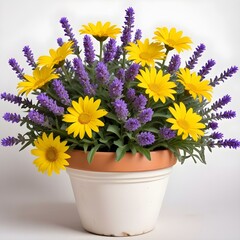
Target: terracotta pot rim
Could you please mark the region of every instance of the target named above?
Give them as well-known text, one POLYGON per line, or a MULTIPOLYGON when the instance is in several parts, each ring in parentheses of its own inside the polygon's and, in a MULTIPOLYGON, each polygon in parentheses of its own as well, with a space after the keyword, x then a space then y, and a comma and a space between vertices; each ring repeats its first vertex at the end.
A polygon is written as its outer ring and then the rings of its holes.
POLYGON ((90 165, 87 161, 87 153, 81 150, 69 150, 67 153, 71 156, 68 160, 69 164, 68 168, 72 168, 81 170, 103 172, 129 172, 148 171, 157 170, 171 167, 176 164, 177 160, 173 153, 170 150, 167 149, 163 150, 150 151, 151 159, 149 161, 146 157, 139 153, 134 154, 127 152, 119 162, 115 161, 115 152, 96 152, 90 165))

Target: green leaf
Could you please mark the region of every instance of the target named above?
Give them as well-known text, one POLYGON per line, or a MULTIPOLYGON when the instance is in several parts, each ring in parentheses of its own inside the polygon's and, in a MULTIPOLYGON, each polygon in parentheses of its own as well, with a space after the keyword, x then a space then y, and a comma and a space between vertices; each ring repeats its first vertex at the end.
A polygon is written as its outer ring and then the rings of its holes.
POLYGON ((120 161, 123 156, 124 156, 128 149, 128 147, 129 146, 125 145, 122 147, 118 147, 116 151, 116 159, 114 160, 119 161, 120 161))
POLYGON ((139 146, 135 149, 140 153, 142 154, 149 160, 151 160, 150 151, 147 149, 139 146))
POLYGON ((93 159, 94 155, 97 151, 101 145, 102 144, 99 144, 95 146, 89 151, 87 158, 88 163, 91 163, 93 159))
POLYGON ((124 142, 120 139, 117 140, 113 142, 114 144, 115 145, 119 147, 123 147, 124 146, 124 142))
POLYGON ((115 134, 120 138, 121 138, 120 131, 119 127, 118 127, 114 125, 109 125, 107 129, 107 132, 111 132, 115 134))

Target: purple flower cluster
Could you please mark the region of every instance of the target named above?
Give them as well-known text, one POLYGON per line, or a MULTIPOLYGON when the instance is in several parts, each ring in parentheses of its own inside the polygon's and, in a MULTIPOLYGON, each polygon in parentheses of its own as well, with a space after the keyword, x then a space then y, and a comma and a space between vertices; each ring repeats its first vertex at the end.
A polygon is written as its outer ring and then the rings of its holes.
POLYGON ((115 78, 111 83, 109 86, 109 94, 112 99, 114 99, 120 97, 122 93, 123 89, 123 82, 117 78, 115 78))
POLYGON ((132 30, 134 26, 133 23, 134 25, 134 11, 132 7, 129 7, 126 11, 125 21, 124 23, 121 39, 122 43, 122 47, 128 46, 127 45, 130 41, 131 43, 131 34, 133 30, 132 30))
POLYGON ((133 102, 133 106, 136 111, 140 111, 144 109, 147 103, 147 98, 142 94, 138 95, 140 96, 135 96, 135 98, 133 102))
POLYGON ((116 76, 116 77, 120 80, 124 82, 125 80, 125 70, 122 68, 121 68, 117 71, 116 76))
POLYGON ((231 149, 231 148, 236 149, 240 147, 240 141, 239 141, 235 139, 225 139, 223 140, 223 139, 216 142, 218 143, 214 144, 218 146, 218 147, 222 147, 226 148, 227 147, 231 149))
POLYGON ((57 105, 56 101, 51 98, 44 93, 42 93, 37 96, 37 100, 38 100, 41 106, 46 108, 55 115, 58 116, 63 115, 64 113, 64 108, 57 105))
POLYGON ((57 79, 52 81, 53 88, 60 100, 62 104, 69 106, 71 102, 70 97, 69 99, 69 95, 65 88, 60 80, 57 79))
POLYGON ((135 33, 135 36, 133 42, 135 43, 138 41, 136 40, 140 40, 142 37, 142 31, 139 29, 137 29, 135 33))
POLYGON ((138 119, 136 118, 129 118, 125 123, 124 127, 129 131, 134 131, 138 129, 141 125, 138 119))
POLYGON ((231 119, 236 117, 236 112, 231 110, 228 110, 226 111, 214 114, 212 114, 212 118, 219 120, 224 119, 231 119))
POLYGON ((144 109, 139 113, 138 118, 141 124, 144 124, 151 121, 152 119, 153 114, 153 110, 151 108, 147 108, 145 109, 144 109))
POLYGON ((1 140, 1 145, 5 147, 10 146, 16 145, 17 143, 17 139, 14 137, 8 136, 10 137, 4 138, 1 140))
POLYGON ((223 138, 223 134, 219 132, 214 132, 209 136, 213 139, 222 139, 223 138))
POLYGON ((159 132, 161 136, 162 137, 167 140, 174 138, 176 136, 176 132, 171 130, 171 129, 164 126, 165 127, 160 128, 159 132))
POLYGON ((136 96, 136 92, 135 89, 131 88, 130 87, 127 91, 126 95, 127 99, 131 102, 133 102, 136 96))
POLYGON ((209 73, 212 68, 216 63, 214 60, 210 59, 211 60, 208 60, 206 64, 200 69, 202 70, 199 70, 198 75, 199 75, 203 78, 205 78, 205 76, 209 73))
POLYGON ((115 61, 118 61, 122 53, 122 48, 119 46, 117 46, 116 51, 114 58, 115 61))
POLYGON ((220 84, 220 82, 224 82, 227 78, 232 77, 234 73, 235 74, 238 70, 238 67, 237 66, 233 66, 229 68, 222 73, 221 73, 219 77, 216 76, 213 81, 211 78, 210 83, 210 85, 214 87, 215 87, 215 86, 220 84))
POLYGON ((125 101, 121 99, 116 99, 113 103, 114 109, 118 119, 124 121, 126 120, 129 113, 128 110, 127 105, 125 101))
POLYGON ((20 66, 16 60, 17 59, 11 58, 8 62, 10 66, 11 66, 13 71, 16 71, 14 72, 18 75, 17 76, 20 80, 24 79, 24 74, 23 76, 24 69, 20 67, 20 66))
POLYGON ((212 121, 208 123, 208 128, 212 128, 210 129, 215 130, 218 128, 218 123, 214 121, 212 121))
POLYGON ((90 83, 90 80, 83 64, 81 60, 82 59, 76 58, 73 59, 74 70, 79 79, 80 83, 83 87, 84 93, 89 96, 94 96, 96 92, 96 88, 97 86, 90 83))
POLYGON ((85 35, 83 39, 84 52, 85 56, 85 61, 89 64, 93 64, 93 63, 95 59, 95 52, 91 38, 87 35, 85 35))
POLYGON ((78 50, 78 42, 74 36, 73 31, 72 33, 72 28, 69 23, 67 18, 66 17, 62 17, 60 20, 60 22, 65 33, 65 37, 66 36, 70 38, 68 39, 74 43, 75 53, 79 52, 78 51, 77 48, 78 50))
POLYGON ((15 113, 10 113, 8 112, 4 114, 3 117, 4 120, 10 122, 15 123, 19 123, 21 120, 21 116, 19 114, 15 113))
POLYGON ((6 101, 16 104, 21 105, 22 101, 22 97, 21 97, 8 93, 5 92, 1 94, 0 97, 2 99, 5 101, 6 101))
POLYGON ((113 60, 115 56, 117 50, 116 41, 115 39, 110 39, 108 43, 106 44, 104 53, 104 57, 103 59, 104 63, 107 63, 113 60))
POLYGON ((22 51, 23 51, 25 58, 26 56, 27 62, 33 69, 35 69, 37 65, 34 59, 33 53, 32 52, 29 46, 25 46, 22 51))
POLYGON ((227 94, 227 95, 224 96, 217 101, 212 104, 211 109, 213 109, 215 111, 220 108, 224 108, 222 107, 226 105, 230 102, 231 102, 231 96, 227 94))
POLYGON ((175 73, 179 68, 181 64, 181 60, 179 55, 176 54, 172 56, 170 61, 169 64, 168 69, 167 71, 171 74, 175 73))
POLYGON ((155 141, 155 136, 150 132, 142 132, 140 133, 136 136, 138 144, 141 146, 145 146, 153 144, 155 141))
POLYGON ((64 44, 64 42, 62 38, 57 38, 57 42, 60 47, 64 44))
POLYGON ((110 76, 109 72, 108 71, 107 67, 103 62, 99 62, 96 67, 95 69, 96 73, 96 77, 97 81, 98 81, 103 84, 108 84, 110 76))
POLYGON ((192 56, 191 56, 189 61, 187 62, 186 67, 186 68, 193 69, 198 62, 198 60, 202 55, 202 54, 205 50, 206 48, 204 44, 200 44, 195 50, 192 56))
POLYGON ((36 124, 41 126, 45 126, 45 117, 44 115, 40 113, 35 110, 30 110, 27 116, 28 119, 36 124))
POLYGON ((140 68, 139 64, 134 63, 131 65, 130 66, 126 71, 125 74, 125 79, 128 81, 133 81, 138 73, 139 72, 139 68, 140 68))

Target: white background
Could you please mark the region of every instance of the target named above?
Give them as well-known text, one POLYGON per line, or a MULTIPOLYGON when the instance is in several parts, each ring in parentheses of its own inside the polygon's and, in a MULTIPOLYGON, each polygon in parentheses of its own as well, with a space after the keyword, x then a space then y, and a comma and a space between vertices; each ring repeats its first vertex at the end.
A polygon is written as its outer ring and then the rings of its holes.
MULTIPOLYGON (((77 38, 81 42, 78 32, 82 24, 99 21, 110 21, 119 26, 123 25, 125 9, 130 6, 134 7, 136 14, 136 27, 141 28, 143 32, 143 37, 152 37, 154 29, 161 26, 174 27, 183 31, 185 36, 190 36, 194 42, 193 49, 202 42, 208 47, 201 61, 202 66, 211 57, 218 63, 209 76, 213 77, 233 65, 240 66, 239 56, 240 52, 239 13, 240 1, 228 0, 224 1, 218 0, 195 1, 185 0, 138 0, 134 1, 92 0, 38 0, 4 1, 0 0, 0 92, 11 92, 16 94, 17 77, 8 64, 8 59, 14 56, 24 68, 26 73, 31 74, 31 69, 27 65, 21 51, 25 45, 30 45, 37 60, 38 56, 47 54, 50 48, 57 48, 56 39, 64 35, 59 21, 61 17, 66 16, 73 28, 77 38)), ((157 227, 153 232, 139 237, 134 237, 130 239, 139 239, 166 240, 170 239, 213 240, 235 240, 240 239, 240 150, 216 149, 212 154, 207 153, 207 165, 195 164, 190 160, 183 165, 178 164, 174 169, 169 184, 157 227)), ((27 149, 19 153, 19 146, 12 148, 0 147, 0 239, 6 240, 33 239, 102 239, 106 238, 88 234, 81 228, 74 203, 73 195, 68 177, 65 172, 56 176, 48 177, 37 172, 32 162, 33 158, 27 149)), ((227 108, 237 110, 237 119, 222 121, 221 126, 226 138, 240 138, 240 99, 239 95, 240 83, 240 71, 233 78, 229 79, 223 84, 215 88, 214 101, 226 94, 232 95, 232 101, 227 108)), ((0 117, 0 138, 15 135, 19 132, 25 132, 17 125, 6 122, 0 117)), ((18 112, 19 108, 7 102, 0 101, 0 116, 7 112, 18 112)), ((183 54, 183 63, 193 54, 189 51, 183 54)))

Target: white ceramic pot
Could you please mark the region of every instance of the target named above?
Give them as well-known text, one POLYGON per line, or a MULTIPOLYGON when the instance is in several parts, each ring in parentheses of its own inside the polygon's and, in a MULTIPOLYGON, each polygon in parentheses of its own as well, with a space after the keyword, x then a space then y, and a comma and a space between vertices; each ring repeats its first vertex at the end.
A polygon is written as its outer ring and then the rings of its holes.
POLYGON ((157 221, 168 181, 169 175, 173 167, 158 170, 135 172, 98 172, 74 169, 67 167, 67 173, 69 174, 76 201, 77 206, 83 228, 92 233, 111 236, 129 236, 142 234, 153 230, 157 221))

